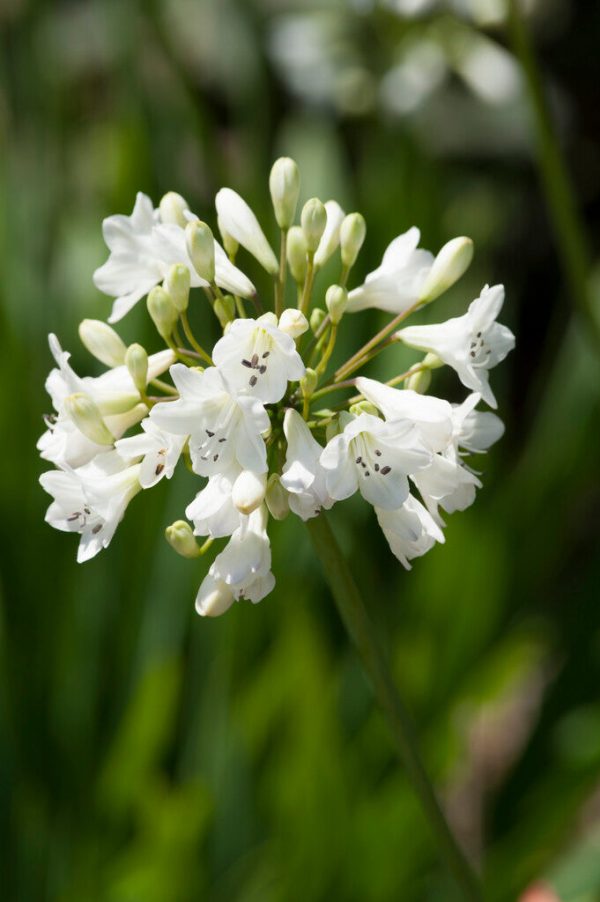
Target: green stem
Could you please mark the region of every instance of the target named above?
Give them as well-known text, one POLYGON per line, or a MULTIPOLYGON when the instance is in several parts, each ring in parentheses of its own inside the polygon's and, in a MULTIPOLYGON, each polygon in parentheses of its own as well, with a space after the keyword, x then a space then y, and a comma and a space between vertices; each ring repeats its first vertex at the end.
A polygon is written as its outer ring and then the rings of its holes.
POLYGON ((543 192, 555 235, 558 251, 573 304, 588 324, 595 341, 600 344, 600 325, 594 313, 589 285, 589 252, 584 228, 576 202, 572 186, 555 132, 530 36, 519 7, 519 0, 508 0, 508 21, 512 46, 521 66, 529 98, 535 131, 536 149, 543 192))
POLYGON ((287 230, 281 230, 280 250, 279 271, 277 280, 275 284, 275 315, 279 318, 284 309, 285 287, 287 268, 287 259, 286 255, 287 241, 287 230))
POLYGON ((306 316, 309 310, 315 273, 313 258, 314 258, 314 253, 309 253, 308 258, 306 276, 300 301, 299 306, 300 311, 306 316))
POLYGON ((370 340, 342 365, 335 374, 334 381, 338 381, 345 378, 352 369, 354 365, 377 346, 382 341, 402 322, 421 306, 423 303, 420 299, 405 311, 400 313, 395 317, 385 326, 370 340))
POLYGON ((482 902, 483 896, 478 879, 452 833, 439 804, 420 757, 417 740, 410 718, 394 684, 373 626, 354 580, 325 514, 321 514, 306 523, 344 625, 359 654, 375 696, 387 719, 392 732, 399 757, 419 798, 425 815, 436 838, 440 853, 460 888, 464 899, 470 902, 482 902))
POLYGON ((196 340, 190 325, 187 312, 183 311, 180 316, 185 335, 192 347, 209 366, 212 366, 212 360, 210 356, 196 340))

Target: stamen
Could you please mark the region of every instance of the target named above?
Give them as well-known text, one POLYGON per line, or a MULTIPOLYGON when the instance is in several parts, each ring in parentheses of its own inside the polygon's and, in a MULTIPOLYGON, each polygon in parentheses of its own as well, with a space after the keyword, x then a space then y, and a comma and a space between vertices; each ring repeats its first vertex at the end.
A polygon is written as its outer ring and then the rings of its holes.
POLYGON ((376 456, 380 457, 382 453, 379 449, 375 449, 375 452, 376 456))
POLYGON ((381 474, 385 476, 386 475, 390 472, 391 472, 391 468, 390 466, 386 466, 381 469, 381 474))
POLYGON ((242 365, 248 368, 252 368, 253 365, 252 364, 249 360, 243 359, 242 359, 241 364, 242 362, 242 365))
POLYGON ((259 358, 258 354, 254 353, 251 359, 251 366, 252 368, 256 368, 259 358))
POLYGON ((216 434, 208 429, 205 430, 209 438, 211 438, 216 434))
POLYGON ((262 358, 265 359, 270 356, 270 351, 267 351, 262 354, 262 358))
POLYGON ((155 471, 155 475, 157 475, 157 476, 161 474, 165 468, 165 464, 164 463, 160 463, 156 466, 155 471))
POLYGON ((360 464, 362 461, 362 457, 360 456, 358 456, 355 461, 357 463, 355 464, 360 464))
POLYGON ((94 526, 92 530, 92 534, 96 535, 97 534, 102 530, 102 524, 100 523, 94 526))
POLYGON ((256 376, 254 375, 250 378, 249 383, 250 387, 254 387, 256 384, 258 380, 256 376))

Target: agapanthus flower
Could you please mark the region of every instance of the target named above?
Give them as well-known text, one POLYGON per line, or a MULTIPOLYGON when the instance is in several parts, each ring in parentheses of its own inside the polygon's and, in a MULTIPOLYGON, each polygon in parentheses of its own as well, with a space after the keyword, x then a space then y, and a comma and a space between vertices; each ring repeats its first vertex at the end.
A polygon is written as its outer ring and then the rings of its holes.
POLYGON ((128 346, 106 323, 86 319, 79 328, 83 344, 108 370, 96 377, 78 377, 54 335, 49 340, 56 364, 46 383, 54 409, 38 445, 42 457, 56 468, 41 475, 41 484, 53 497, 46 518, 54 528, 80 534, 78 561, 88 560, 108 545, 132 497, 172 476, 184 460, 197 482, 181 519, 166 528, 166 539, 185 559, 199 559, 197 611, 204 616, 220 615, 240 599, 257 603, 275 588, 268 523, 291 514, 310 521, 357 492, 369 503, 393 554, 405 567, 444 540, 442 515, 471 505, 482 479, 469 465, 468 455, 485 451, 502 435, 503 425, 495 414, 477 409, 481 399, 495 407, 487 371, 503 359, 515 343, 511 332, 495 322, 505 294, 500 286, 486 288, 464 316, 435 325, 396 327, 455 283, 471 260, 472 244, 468 238, 450 239, 436 256, 418 248, 420 233, 415 227, 391 242, 379 267, 353 290, 346 287, 366 235, 366 224, 359 212, 346 215, 337 202, 310 198, 298 215, 299 169, 291 159, 276 162, 268 182, 281 241, 266 222, 264 231, 248 204, 229 187, 216 194, 217 219, 226 252, 179 194, 167 193, 156 210, 148 197, 138 193, 132 216, 110 216, 103 223, 110 257, 95 273, 97 287, 116 298, 110 321, 115 322, 147 294, 147 310, 167 348, 150 356, 139 343, 128 346), (339 333, 351 320, 345 314, 374 306, 395 316, 390 325, 345 361, 336 360, 339 333), (399 348, 396 340, 427 352, 424 358, 386 383, 358 374, 380 350, 399 348), (426 393, 433 372, 448 363, 472 393, 459 405, 426 393), (256 294, 252 279, 234 263, 240 245, 273 277, 274 303, 256 294), (223 332, 211 349, 190 323, 214 315, 223 332), (315 276, 327 261, 331 272, 338 261, 338 284, 315 287, 315 276), (201 563, 219 542, 209 567, 201 563), (295 285, 286 282, 288 265, 295 285), (272 248, 282 248, 279 261, 272 248))

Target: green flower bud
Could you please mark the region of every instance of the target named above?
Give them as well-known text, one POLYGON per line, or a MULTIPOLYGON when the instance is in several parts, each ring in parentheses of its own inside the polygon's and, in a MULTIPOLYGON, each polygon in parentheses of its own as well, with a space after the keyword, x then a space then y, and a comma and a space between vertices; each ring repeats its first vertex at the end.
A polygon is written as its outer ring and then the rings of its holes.
POLYGON ((316 334, 326 317, 326 314, 324 310, 320 308, 314 308, 311 313, 309 322, 311 330, 314 334, 316 334))
POLYGON ((150 292, 147 299, 147 309, 156 327, 158 332, 165 341, 169 341, 178 318, 178 312, 170 296, 164 288, 160 286, 155 286, 150 292))
POLYGON ((163 223, 171 224, 175 224, 185 228, 187 221, 185 217, 184 212, 188 210, 188 204, 182 196, 175 192, 168 192, 161 200, 159 206, 160 218, 163 223))
POLYGON ((209 226, 205 223, 198 220, 193 222, 189 222, 186 227, 186 242, 188 253, 198 275, 208 283, 213 284, 215 277, 215 261, 214 236, 209 226))
POLYGON ((83 344, 91 354, 107 366, 114 367, 123 364, 126 351, 126 346, 118 334, 106 323, 96 320, 84 319, 79 326, 79 335, 83 344))
POLYGON ((127 350, 125 358, 125 363, 134 384, 140 394, 144 394, 148 379, 148 356, 146 351, 140 344, 134 343, 127 350))
POLYGON ((463 274, 470 265, 473 255, 473 243, 471 239, 464 237, 458 237, 446 243, 439 252, 436 257, 422 290, 421 299, 424 302, 432 301, 453 285, 463 274))
POLYGON ((351 268, 354 264, 366 237, 366 223, 364 217, 359 213, 355 212, 347 215, 341 224, 340 235, 341 257, 344 267, 351 268))
POLYGON ((425 369, 414 373, 405 380, 404 387, 420 394, 425 394, 427 391, 431 383, 431 369, 425 369))
POLYGON ((288 230, 287 241, 287 259, 291 274, 297 284, 303 284, 306 276, 307 264, 307 245, 303 230, 298 226, 293 226, 288 230))
POLYGON ((187 266, 181 263, 171 266, 164 284, 165 289, 167 290, 178 313, 182 313, 186 311, 189 303, 190 281, 190 272, 187 266))
POLYGON ((379 417, 380 415, 379 411, 376 406, 369 401, 364 400, 354 404, 349 408, 349 412, 354 416, 358 416, 364 413, 379 417))
POLYGON ((235 318, 236 309, 234 297, 230 295, 215 298, 213 309, 219 320, 220 324, 223 329, 235 318))
POLYGON ((275 520, 281 520, 285 519, 289 512, 289 500, 288 493, 281 483, 281 479, 279 474, 273 473, 268 479, 265 499, 268 510, 275 520))
POLYGON ((301 217, 301 223, 307 247, 309 253, 314 253, 317 249, 327 223, 327 212, 323 203, 317 198, 312 198, 306 202, 302 210, 301 217))
POLYGON ((191 527, 186 521, 178 520, 166 528, 165 533, 165 537, 173 549, 182 556, 188 558, 196 558, 199 554, 200 548, 193 534, 191 527))
POLYGON ((445 365, 444 361, 435 354, 431 352, 428 352, 423 359, 422 363, 430 369, 436 369, 444 366, 445 365))
POLYGON ((300 175, 298 167, 293 159, 286 157, 281 157, 273 165, 269 179, 269 186, 276 220, 281 230, 287 230, 293 224, 299 194, 300 182, 300 175))
POLYGON ((337 325, 340 321, 346 309, 348 301, 348 293, 344 288, 338 285, 332 285, 327 289, 325 300, 331 321, 333 325, 337 325))
POLYGON ((91 441, 100 445, 113 445, 114 437, 108 429, 96 404, 90 396, 82 392, 71 394, 66 398, 64 403, 66 412, 80 431, 91 441))
POLYGON ((311 397, 318 383, 318 375, 314 369, 307 368, 305 374, 300 380, 300 387, 303 397, 311 397))

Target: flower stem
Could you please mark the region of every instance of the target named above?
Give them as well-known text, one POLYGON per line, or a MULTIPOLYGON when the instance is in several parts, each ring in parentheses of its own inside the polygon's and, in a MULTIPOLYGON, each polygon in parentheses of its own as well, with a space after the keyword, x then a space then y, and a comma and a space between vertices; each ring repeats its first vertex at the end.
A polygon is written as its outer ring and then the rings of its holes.
POLYGON ((209 366, 212 366, 212 360, 210 356, 197 341, 194 335, 186 312, 185 311, 181 313, 180 317, 185 335, 192 347, 209 366))
POLYGON ((424 303, 419 299, 416 303, 403 312, 400 313, 395 317, 339 368, 334 377, 334 381, 338 381, 345 378, 354 368, 357 363, 377 346, 381 342, 402 322, 424 303))
POLYGON ((315 255, 309 253, 308 256, 307 268, 305 280, 299 306, 300 311, 306 316, 309 310, 312 293, 315 272, 313 259, 315 255))
POLYGON ((284 308, 286 273, 287 275, 287 260, 286 256, 287 240, 287 230, 281 230, 280 249, 279 271, 277 280, 275 284, 275 313, 278 318, 281 316, 284 308))
POLYGON ((375 696, 387 719, 392 732, 399 757, 419 798, 425 815, 436 838, 439 851, 461 890, 464 898, 470 902, 482 902, 483 896, 479 881, 452 833, 439 804, 420 757, 416 736, 409 716, 394 684, 377 637, 360 594, 326 516, 323 512, 318 516, 306 522, 317 554, 320 560, 343 623, 358 652, 375 696))
POLYGON ((573 304, 578 309, 597 344, 600 344, 600 324, 594 314, 589 283, 589 252, 583 224, 576 203, 571 182, 555 132, 529 32, 521 12, 519 0, 508 0, 508 24, 513 50, 521 65, 532 113, 541 181, 547 207, 554 231, 565 277, 573 304))

